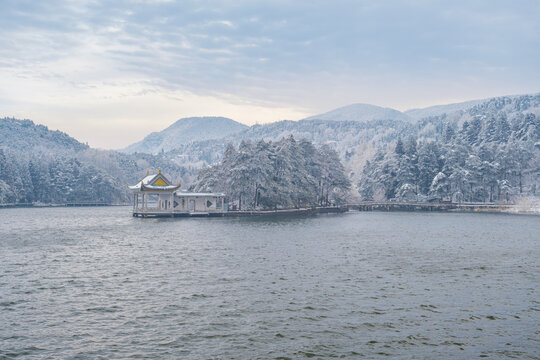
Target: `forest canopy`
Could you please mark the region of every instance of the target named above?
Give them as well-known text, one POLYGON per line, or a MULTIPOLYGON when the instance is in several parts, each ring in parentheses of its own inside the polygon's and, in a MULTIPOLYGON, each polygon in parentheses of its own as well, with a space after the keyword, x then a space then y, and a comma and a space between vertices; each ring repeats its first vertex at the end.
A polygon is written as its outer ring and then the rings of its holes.
POLYGON ((227 147, 221 163, 201 170, 196 181, 190 189, 197 192, 216 191, 227 193, 230 204, 236 204, 241 209, 263 209, 320 206, 343 203, 350 184, 337 153, 325 145, 317 147, 307 140, 296 141, 292 135, 275 142, 266 142, 262 140, 255 143, 243 141, 237 149, 230 143, 227 147))
POLYGON ((364 200, 386 200, 411 201, 434 200, 458 202, 507 202, 516 196, 537 194, 536 184, 540 168, 540 120, 533 114, 527 114, 508 119, 504 113, 493 116, 478 115, 458 126, 449 122, 442 127, 442 133, 438 142, 430 141, 418 141, 414 136, 404 141, 400 137, 394 145, 378 151, 373 159, 366 163, 358 184, 359 192, 364 200))

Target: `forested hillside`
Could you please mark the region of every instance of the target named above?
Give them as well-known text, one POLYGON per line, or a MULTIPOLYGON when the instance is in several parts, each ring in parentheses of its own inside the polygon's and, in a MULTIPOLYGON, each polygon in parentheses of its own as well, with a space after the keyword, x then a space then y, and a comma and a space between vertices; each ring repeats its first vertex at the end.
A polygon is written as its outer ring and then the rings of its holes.
MULTIPOLYGON (((193 170, 219 161, 228 142, 237 145, 242 141, 256 141, 260 139, 274 141, 292 134, 295 138, 308 140, 317 145, 326 144, 337 152, 344 165, 347 174, 364 199, 412 198, 413 193, 419 199, 437 198, 429 189, 434 178, 440 172, 439 180, 443 175, 457 177, 458 173, 450 173, 450 161, 443 172, 443 165, 453 156, 470 163, 469 155, 475 155, 482 161, 489 161, 492 166, 474 170, 482 175, 482 179, 469 180, 481 183, 488 181, 487 171, 493 172, 493 167, 502 167, 501 153, 509 153, 513 157, 520 157, 514 152, 524 148, 529 161, 520 161, 521 170, 516 175, 499 173, 496 179, 489 180, 491 185, 479 185, 483 190, 473 195, 468 193, 480 191, 469 184, 469 191, 461 190, 463 183, 458 188, 453 184, 447 187, 442 184, 438 193, 439 198, 471 201, 511 199, 520 194, 535 194, 539 179, 535 165, 538 155, 535 151, 534 135, 538 128, 538 118, 540 114, 540 94, 494 98, 485 100, 428 108, 425 113, 437 113, 442 115, 428 117, 417 121, 387 120, 355 121, 320 120, 282 121, 270 124, 253 126, 236 134, 217 140, 192 143, 178 148, 164 155, 174 161, 193 170), (428 164, 420 162, 420 166, 430 166, 419 175, 423 180, 419 188, 409 180, 396 180, 393 174, 398 166, 390 155, 399 137, 408 144, 410 138, 415 139, 417 150, 422 157, 424 152, 434 153, 437 160, 428 164), (387 192, 369 185, 376 174, 378 180, 385 180, 387 192), (493 154, 499 154, 497 159, 491 159, 477 153, 487 148, 493 154), (521 179, 521 187, 516 184, 516 176, 521 179), (388 170, 373 170, 377 165, 388 170), (444 149, 453 150, 449 154, 444 149), (497 180, 499 185, 494 185, 497 180)), ((506 159, 506 166, 513 167, 517 162, 506 159)), ((460 169, 467 171, 465 166, 461 164, 460 169)), ((414 167, 419 165, 413 160, 414 167)), ((473 176, 470 170, 467 176, 473 176)))
MULTIPOLYGON (((326 113, 323 120, 314 117, 299 121, 283 121, 262 125, 256 125, 231 133, 224 132, 219 139, 214 131, 205 140, 195 141, 184 137, 179 146, 171 133, 185 129, 196 132, 217 121, 217 134, 223 131, 221 124, 228 128, 232 119, 207 118, 201 126, 188 119, 176 123, 158 137, 158 143, 146 142, 153 150, 176 146, 172 150, 155 155, 142 153, 132 155, 111 151, 95 150, 59 131, 52 131, 28 120, 0 119, 0 203, 125 202, 128 197, 125 188, 126 181, 135 182, 149 169, 161 169, 175 181, 182 179, 184 185, 193 184, 198 170, 225 161, 216 167, 220 177, 212 178, 208 170, 202 170, 194 189, 230 192, 248 206, 277 206, 272 192, 279 184, 266 179, 269 185, 261 192, 262 202, 255 199, 257 184, 240 189, 233 186, 225 187, 228 170, 236 176, 243 160, 250 162, 257 146, 266 146, 268 151, 282 154, 276 146, 293 135, 300 147, 308 143, 318 149, 313 155, 317 164, 320 151, 332 151, 326 166, 343 166, 345 175, 352 183, 353 191, 364 199, 391 200, 514 201, 518 196, 537 196, 540 185, 539 145, 540 141, 540 95, 508 96, 410 111, 410 115, 439 114, 415 120, 401 117, 393 119, 373 119, 374 114, 392 115, 396 112, 375 107, 356 121, 352 119, 363 106, 347 107, 326 113), (226 154, 227 144, 231 144, 236 150, 226 154), (234 157, 235 168, 227 167, 234 157)), ((301 203, 313 203, 313 197, 295 188, 301 194, 295 199, 286 188, 279 192, 288 200, 279 203, 297 206, 301 203)), ((319 172, 306 172, 311 182, 319 172)), ((254 169, 253 177, 257 179, 259 169, 254 169)), ((335 200, 343 199, 343 194, 336 195, 335 200)), ((315 202, 320 202, 322 195, 317 195, 315 202)), ((244 180, 250 173, 243 170, 244 180)))
POLYGON ((324 205, 343 202, 350 184, 336 152, 326 146, 316 147, 310 142, 305 140, 296 141, 292 135, 275 142, 266 142, 262 139, 255 144, 244 140, 237 149, 229 143, 221 163, 204 169, 200 171, 197 180, 191 189, 198 192, 219 191, 227 194, 232 204, 237 204, 241 209, 270 208, 282 208, 324 205))
POLYGON ((0 119, 0 203, 120 203, 128 201, 128 194, 126 190, 126 181, 134 182, 143 177, 147 169, 161 169, 174 179, 180 179, 187 175, 186 169, 162 157, 145 154, 140 154, 136 156, 123 154, 117 152, 92 149, 63 133, 58 131, 51 131, 40 125, 35 125, 31 120, 18 120, 10 118, 0 119))
POLYGON ((492 116, 504 114, 509 118, 528 113, 540 115, 540 95, 508 96, 455 104, 435 106, 424 109, 417 109, 405 112, 409 117, 395 110, 376 107, 374 111, 367 107, 368 114, 361 114, 358 109, 367 108, 359 104, 334 110, 324 114, 316 115, 304 120, 296 121, 287 120, 261 125, 254 125, 241 131, 217 139, 190 142, 181 145, 167 152, 165 156, 186 167, 197 168, 219 162, 228 143, 238 144, 244 140, 257 141, 261 139, 274 141, 290 135, 298 139, 306 139, 317 145, 327 144, 337 151, 349 172, 353 172, 356 180, 358 180, 358 171, 362 169, 366 159, 372 157, 376 148, 382 148, 396 141, 398 137, 407 138, 412 135, 420 140, 438 140, 442 129, 447 122, 459 125, 477 115, 492 116), (436 113, 437 116, 422 116, 436 113))
POLYGON ((46 126, 34 124, 31 120, 19 120, 12 118, 4 118, 0 120, 0 147, 2 148, 20 152, 21 154, 30 150, 40 150, 50 152, 81 151, 89 148, 87 145, 83 144, 66 134, 60 131, 51 131, 46 126))
POLYGON ((426 129, 431 124, 432 132, 423 138, 411 137, 406 140, 399 138, 396 143, 379 150, 363 169, 358 186, 359 190, 364 200, 429 200, 434 199, 458 202, 465 201, 478 202, 509 201, 517 196, 526 195, 537 195, 537 189, 540 178, 540 118, 533 112, 523 112, 539 105, 539 99, 526 97, 520 99, 500 98, 475 106, 468 111, 452 117, 444 116, 427 119, 419 124, 419 128, 426 129))
POLYGON ((228 143, 233 143, 236 147, 243 141, 250 141, 254 142, 259 140, 274 141, 292 135, 297 139, 305 139, 317 145, 328 145, 336 151, 342 160, 348 164, 355 159, 354 154, 363 155, 363 150, 366 144, 373 146, 383 146, 397 139, 400 134, 409 135, 414 135, 417 127, 414 123, 404 122, 397 120, 374 120, 365 122, 321 120, 303 120, 299 121, 284 121, 263 125, 255 125, 243 131, 220 139, 196 142, 190 143, 162 155, 184 166, 192 168, 197 168, 213 164, 220 160, 228 143))

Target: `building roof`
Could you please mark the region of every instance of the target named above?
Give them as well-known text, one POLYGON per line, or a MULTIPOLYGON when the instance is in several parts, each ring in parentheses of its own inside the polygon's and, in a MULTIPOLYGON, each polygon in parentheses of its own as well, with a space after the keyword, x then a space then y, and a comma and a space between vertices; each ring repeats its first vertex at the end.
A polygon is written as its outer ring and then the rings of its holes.
POLYGON ((145 177, 136 184, 132 186, 128 186, 130 190, 135 191, 152 191, 156 190, 161 191, 174 191, 180 188, 181 182, 176 185, 172 184, 160 171, 156 174, 151 174, 147 173, 146 177, 145 177))

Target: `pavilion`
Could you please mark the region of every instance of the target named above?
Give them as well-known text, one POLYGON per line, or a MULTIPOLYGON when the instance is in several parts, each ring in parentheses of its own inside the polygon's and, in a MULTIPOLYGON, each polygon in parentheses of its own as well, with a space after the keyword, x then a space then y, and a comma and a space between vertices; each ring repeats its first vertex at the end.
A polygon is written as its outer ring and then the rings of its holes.
POLYGON ((164 216, 219 216, 226 212, 225 194, 221 193, 195 193, 180 191, 181 182, 174 184, 166 177, 159 170, 157 174, 150 174, 148 171, 146 176, 136 184, 132 186, 127 185, 133 193, 133 216, 151 217, 164 216))

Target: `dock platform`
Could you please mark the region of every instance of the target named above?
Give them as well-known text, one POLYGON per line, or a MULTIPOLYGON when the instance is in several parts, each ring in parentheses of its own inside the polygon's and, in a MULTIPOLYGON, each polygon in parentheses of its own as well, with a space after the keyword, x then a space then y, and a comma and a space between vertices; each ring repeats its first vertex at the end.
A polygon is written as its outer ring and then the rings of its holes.
POLYGON ((342 213, 348 211, 347 206, 337 206, 335 207, 322 207, 308 208, 288 209, 266 210, 232 211, 220 212, 181 212, 159 211, 132 212, 134 217, 174 217, 248 217, 278 216, 293 215, 307 215, 323 213, 342 213))

